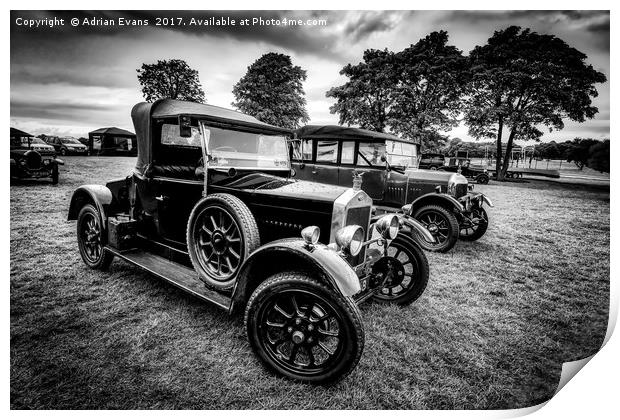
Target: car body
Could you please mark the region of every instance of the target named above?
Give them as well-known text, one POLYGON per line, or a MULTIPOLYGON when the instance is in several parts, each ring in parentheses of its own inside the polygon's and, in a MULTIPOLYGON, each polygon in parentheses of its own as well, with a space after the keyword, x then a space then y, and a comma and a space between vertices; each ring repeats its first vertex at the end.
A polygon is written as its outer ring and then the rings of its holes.
POLYGON ((20 130, 14 128, 10 128, 10 175, 12 179, 37 179, 50 178, 53 184, 57 184, 59 179, 59 173, 58 166, 65 163, 61 160, 56 158, 56 153, 53 147, 48 145, 40 139, 20 130))
POLYGON ((401 222, 406 226, 415 218, 432 232, 436 242, 419 241, 426 250, 445 252, 452 248, 459 236, 465 240, 476 240, 484 234, 488 225, 488 216, 483 207, 483 203, 492 204, 484 194, 471 191, 473 187, 464 176, 433 170, 424 170, 401 164, 402 158, 396 159, 387 152, 386 145, 396 142, 408 142, 390 134, 350 127, 309 125, 296 130, 295 140, 291 142, 291 155, 297 179, 345 186, 355 173, 364 175, 362 188, 373 199, 378 212, 390 212, 400 208, 403 215, 401 222))
POLYGON ((70 155, 74 154, 81 155, 88 155, 88 147, 73 137, 50 137, 46 139, 47 144, 51 145, 60 155, 70 155))
POLYGON ((425 169, 436 170, 441 167, 444 166, 445 158, 444 154, 432 153, 424 153, 420 155, 420 159, 418 165, 418 169, 425 169))
POLYGON ((490 177, 487 169, 481 166, 473 166, 470 159, 461 157, 451 157, 447 159, 446 164, 436 169, 440 171, 459 173, 467 178, 474 180, 479 184, 489 184, 490 177))
MULTIPOLYGON (((93 268, 106 268, 114 256, 124 259, 231 313, 244 308, 247 335, 254 351, 267 367, 290 378, 310 382, 332 382, 346 375, 357 364, 363 347, 363 327, 357 305, 367 299, 409 304, 422 293, 428 279, 428 263, 423 253, 409 253, 413 270, 393 256, 412 248, 406 236, 400 236, 397 215, 372 216, 372 198, 360 189, 320 184, 292 179, 287 147, 290 131, 263 123, 243 113, 208 105, 166 99, 150 103, 139 103, 132 109, 132 117, 137 135, 138 155, 134 171, 129 176, 100 185, 85 185, 76 190, 71 200, 68 219, 77 220, 78 244, 84 263, 93 268), (316 346, 323 346, 328 338, 336 338, 335 347, 321 352, 324 360, 317 361, 316 346), (330 322, 338 327, 337 334, 330 329, 330 322)), ((421 234, 431 235, 420 226, 421 234)))

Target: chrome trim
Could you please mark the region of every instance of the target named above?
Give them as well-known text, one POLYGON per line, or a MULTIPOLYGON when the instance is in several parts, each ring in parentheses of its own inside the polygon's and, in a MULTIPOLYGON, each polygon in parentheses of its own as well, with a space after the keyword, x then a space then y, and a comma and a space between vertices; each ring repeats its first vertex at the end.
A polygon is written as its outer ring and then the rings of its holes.
MULTIPOLYGON (((349 210, 355 208, 368 207, 368 220, 372 219, 371 218, 372 205, 373 201, 363 190, 357 191, 351 188, 342 193, 335 201, 333 208, 329 242, 331 243, 336 242, 336 234, 341 228, 345 227, 346 218, 349 210)), ((368 226, 362 226, 366 234, 368 230, 368 226)))

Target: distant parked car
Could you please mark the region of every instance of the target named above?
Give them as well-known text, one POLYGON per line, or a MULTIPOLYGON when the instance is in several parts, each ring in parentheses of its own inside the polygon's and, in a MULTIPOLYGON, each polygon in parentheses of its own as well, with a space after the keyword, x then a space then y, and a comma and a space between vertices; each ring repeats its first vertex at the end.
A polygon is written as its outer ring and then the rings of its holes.
POLYGON ((420 169, 425 169, 436 170, 445 165, 444 164, 445 157, 443 154, 425 153, 421 154, 421 155, 418 167, 420 169))
POLYGON ((53 137, 47 139, 47 144, 51 145, 60 155, 66 155, 75 154, 88 155, 88 147, 83 144, 74 137, 53 137))
POLYGON ((447 164, 437 169, 438 171, 442 171, 458 173, 468 178, 475 180, 479 184, 489 184, 490 177, 487 169, 481 166, 472 166, 469 158, 450 157, 447 164))
POLYGON ((53 147, 47 144, 42 140, 20 130, 10 128, 10 177, 16 179, 32 179, 51 178, 53 184, 57 184, 59 177, 58 165, 63 165, 62 161, 56 158, 56 153, 53 147))

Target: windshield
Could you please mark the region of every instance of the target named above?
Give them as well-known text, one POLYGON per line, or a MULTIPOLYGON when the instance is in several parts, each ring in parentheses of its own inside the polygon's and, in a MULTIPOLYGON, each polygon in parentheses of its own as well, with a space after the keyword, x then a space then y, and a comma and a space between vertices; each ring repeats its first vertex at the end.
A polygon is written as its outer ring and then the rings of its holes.
POLYGON ((233 167, 238 169, 249 168, 259 168, 266 169, 283 168, 288 169, 289 165, 285 136, 245 132, 207 126, 203 122, 202 127, 208 146, 209 167, 233 167))
POLYGON ((73 138, 61 138, 62 143, 65 144, 81 144, 77 139, 73 138))
MULTIPOLYGON (((48 145, 42 139, 34 137, 30 138, 30 143, 33 144, 39 144, 48 145)), ((28 144, 28 138, 22 138, 22 143, 24 144, 28 144)))
POLYGON ((386 144, 387 159, 389 164, 396 167, 402 167, 406 168, 410 166, 414 166, 417 161, 417 149, 415 144, 389 140, 386 144))

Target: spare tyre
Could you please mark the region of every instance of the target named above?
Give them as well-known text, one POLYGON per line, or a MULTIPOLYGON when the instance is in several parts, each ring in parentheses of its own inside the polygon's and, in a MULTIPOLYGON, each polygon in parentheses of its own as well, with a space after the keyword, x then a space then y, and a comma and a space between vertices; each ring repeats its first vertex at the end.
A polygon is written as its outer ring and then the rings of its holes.
POLYGON ((218 193, 210 195, 198 202, 192 210, 188 222, 186 236, 189 255, 194 268, 203 282, 209 286, 221 290, 233 288, 239 270, 246 259, 260 244, 259 230, 255 219, 248 207, 238 198, 229 194, 218 193))
POLYGON ((24 155, 25 160, 27 168, 33 170, 37 170, 41 168, 42 162, 42 157, 40 153, 36 151, 32 150, 28 150, 24 155))

